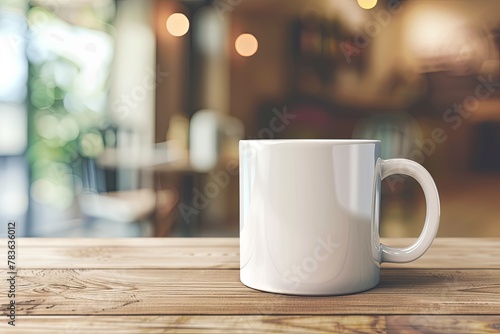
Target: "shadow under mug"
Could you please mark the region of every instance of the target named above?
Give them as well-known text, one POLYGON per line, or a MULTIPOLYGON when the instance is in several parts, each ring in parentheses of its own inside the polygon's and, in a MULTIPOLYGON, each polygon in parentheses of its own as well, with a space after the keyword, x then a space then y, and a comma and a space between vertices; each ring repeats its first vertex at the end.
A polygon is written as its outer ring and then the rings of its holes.
POLYGON ((242 283, 252 288, 269 292, 300 295, 334 295, 356 293, 376 287, 380 279, 380 263, 385 262, 409 262, 418 259, 430 246, 439 228, 440 206, 438 192, 431 175, 418 163, 405 159, 392 159, 384 160, 380 158, 381 144, 379 140, 242 140, 239 145, 240 157, 240 278, 242 283), (381 180, 392 174, 403 174, 413 177, 422 187, 426 201, 426 217, 420 237, 407 248, 393 248, 380 243, 379 228, 379 215, 381 180))

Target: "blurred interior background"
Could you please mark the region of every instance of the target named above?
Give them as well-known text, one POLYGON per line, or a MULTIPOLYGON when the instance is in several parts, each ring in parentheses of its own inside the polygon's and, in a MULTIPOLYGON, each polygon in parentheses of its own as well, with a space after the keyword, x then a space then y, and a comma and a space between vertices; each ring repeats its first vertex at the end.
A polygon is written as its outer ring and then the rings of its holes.
MULTIPOLYGON (((238 236, 238 140, 245 138, 369 138, 382 140, 383 158, 404 157, 421 162, 434 177, 441 196, 442 214, 439 236, 500 236, 500 2, 493 0, 468 1, 394 0, 75 0, 0 0, 0 221, 18 220, 18 236, 48 237, 203 236, 238 236)), ((425 209, 422 192, 414 180, 396 176, 383 182, 381 236, 416 237, 422 228, 425 209)))

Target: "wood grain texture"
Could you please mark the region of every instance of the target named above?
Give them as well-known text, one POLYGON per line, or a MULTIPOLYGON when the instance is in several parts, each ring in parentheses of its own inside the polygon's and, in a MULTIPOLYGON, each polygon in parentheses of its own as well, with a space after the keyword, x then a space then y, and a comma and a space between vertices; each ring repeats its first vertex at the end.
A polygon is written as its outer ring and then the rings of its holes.
MULTIPOLYGON (((247 288, 239 280, 239 270, 175 270, 171 269, 127 270, 102 270, 48 269, 18 270, 17 313, 21 315, 72 315, 95 314, 107 315, 120 314, 148 315, 263 314, 285 314, 289 315, 322 314, 334 315, 349 314, 500 314, 500 270, 454 270, 398 269, 388 268, 382 271, 381 283, 376 288, 363 293, 344 296, 318 297, 299 297, 266 293, 247 288)), ((2 313, 6 312, 7 304, 2 302, 2 313)))
POLYGON ((500 333, 500 315, 494 316, 451 316, 447 317, 443 316, 426 315, 426 316, 418 315, 420 316, 387 316, 386 319, 387 332, 391 334, 437 334, 441 333, 466 334, 477 334, 500 333))
POLYGON ((214 246, 210 248, 206 247, 170 247, 166 246, 160 247, 149 247, 105 246, 97 245, 95 246, 55 247, 22 247, 19 251, 19 268, 30 269, 46 268, 61 269, 146 269, 150 268, 157 269, 181 269, 187 267, 191 269, 239 269, 239 249, 235 247, 228 247, 214 246))
MULTIPOLYGON (((500 333, 500 239, 437 239, 431 248, 421 259, 409 264, 382 264, 380 284, 372 290, 355 295, 322 297, 299 297, 265 293, 245 287, 239 280, 239 239, 233 238, 155 239, 19 239, 17 253, 18 273, 16 289, 16 298, 18 327, 14 329, 7 326, 7 317, 0 324, 0 333, 106 333, 112 331, 119 333, 270 333, 275 332, 304 333, 500 333)), ((7 291, 7 269, 0 267, 0 291, 7 291)), ((391 239, 382 241, 392 245, 410 245, 411 239, 391 239)), ((6 315, 8 303, 5 293, 0 293, 0 312, 6 315)), ((0 263, 5 263, 6 251, 0 251, 0 263)), ((6 245, 6 239, 2 239, 0 244, 6 245)))
POLYGON ((94 316, 84 317, 72 317, 24 317, 20 319, 18 328, 9 330, 4 333, 19 333, 19 329, 24 333, 67 333, 75 334, 92 332, 93 333, 109 333, 111 328, 115 333, 165 333, 169 332, 184 333, 209 333, 218 334, 229 333, 233 334, 256 333, 293 333, 297 334, 312 333, 386 333, 385 316, 338 316, 334 317, 324 316, 189 316, 134 316, 98 317, 94 316))
POLYGON ((239 247, 239 238, 18 238, 18 244, 22 247, 61 247, 72 248, 80 246, 108 246, 112 247, 119 246, 148 248, 165 247, 181 247, 185 248, 222 246, 231 247, 239 247))
POLYGON ((327 333, 388 333, 392 334, 449 333, 457 334, 464 333, 477 334, 500 333, 500 316, 324 316, 185 316, 123 316, 31 316, 19 317, 17 328, 12 328, 0 323, 0 330, 6 334, 55 334, 59 333, 70 334, 78 334, 91 332, 96 334, 113 332, 122 334, 143 333, 176 333, 239 334, 280 333, 299 334, 310 333, 314 334, 327 333))
MULTIPOLYGON (((18 240, 18 259, 19 267, 27 269, 44 268, 61 269, 66 268, 87 269, 115 269, 176 268, 205 269, 209 268, 230 269, 239 269, 239 240, 235 238, 145 238, 123 239, 42 239, 38 238, 28 239, 18 240)), ((496 238, 465 239, 461 238, 441 238, 436 240, 426 254, 421 258, 414 262, 403 264, 396 264, 384 263, 381 268, 479 268, 500 269, 500 239, 496 238)), ((404 246, 410 245, 413 240, 409 239, 384 239, 383 242, 393 245, 404 246)), ((4 263, 6 252, 0 252, 0 263, 4 263)), ((2 244, 6 244, 6 240, 2 239, 2 244)))

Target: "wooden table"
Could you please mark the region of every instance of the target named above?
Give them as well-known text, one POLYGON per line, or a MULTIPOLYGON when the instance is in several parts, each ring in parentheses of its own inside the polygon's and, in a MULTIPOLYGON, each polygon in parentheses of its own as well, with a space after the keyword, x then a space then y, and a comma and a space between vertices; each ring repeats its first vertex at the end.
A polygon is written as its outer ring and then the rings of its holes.
MULTIPOLYGON (((239 280, 238 238, 172 238, 138 239, 19 239, 16 302, 16 327, 7 326, 7 316, 1 316, 0 333, 162 333, 170 331, 184 333, 252 333, 286 332, 293 333, 468 333, 500 333, 500 239, 437 239, 427 254, 416 262, 402 265, 383 264, 380 286, 366 292, 354 295, 325 297, 296 297, 259 292, 245 287, 239 280)), ((6 258, 6 240, 2 239, 0 255, 1 271, 0 302, 3 314, 7 313, 6 258)), ((409 244, 411 240, 393 239, 390 244, 409 244)))

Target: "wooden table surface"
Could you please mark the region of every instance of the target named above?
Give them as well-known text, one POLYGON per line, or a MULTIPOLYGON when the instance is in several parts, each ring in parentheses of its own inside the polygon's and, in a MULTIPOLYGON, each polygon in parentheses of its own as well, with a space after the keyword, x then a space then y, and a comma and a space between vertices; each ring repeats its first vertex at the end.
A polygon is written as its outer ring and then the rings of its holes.
MULTIPOLYGON (((409 264, 382 264, 380 285, 370 291, 353 295, 325 297, 296 297, 259 292, 245 287, 239 280, 239 240, 235 238, 138 238, 132 239, 17 239, 16 327, 7 326, 7 240, 1 239, 0 262, 0 305, 3 315, 0 321, 0 333, 163 333, 167 332, 190 333, 268 333, 273 332, 308 333, 500 333, 500 239, 453 238, 437 239, 429 251, 421 259, 409 264)), ((409 244, 412 240, 392 239, 386 242, 396 245, 409 244)))

